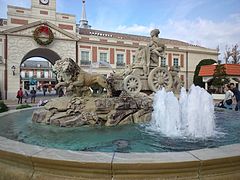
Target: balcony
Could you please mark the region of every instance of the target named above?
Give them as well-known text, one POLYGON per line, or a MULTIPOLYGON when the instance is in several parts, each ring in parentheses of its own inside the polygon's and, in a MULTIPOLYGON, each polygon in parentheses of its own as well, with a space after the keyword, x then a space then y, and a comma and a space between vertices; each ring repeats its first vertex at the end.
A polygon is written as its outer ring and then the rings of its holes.
POLYGON ((83 60, 81 60, 80 63, 81 66, 90 66, 91 65, 91 61, 83 60))
POLYGON ((125 68, 125 63, 119 62, 116 63, 116 68, 125 68))
POLYGON ((174 71, 179 72, 180 70, 180 66, 174 65, 175 66, 170 67, 172 71, 174 71))

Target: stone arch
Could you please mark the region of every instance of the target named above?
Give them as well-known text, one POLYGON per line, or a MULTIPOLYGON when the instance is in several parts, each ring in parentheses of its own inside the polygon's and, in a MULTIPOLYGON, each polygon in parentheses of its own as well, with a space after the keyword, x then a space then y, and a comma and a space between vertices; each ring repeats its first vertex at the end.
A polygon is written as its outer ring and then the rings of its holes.
POLYGON ((61 59, 61 57, 55 52, 49 49, 45 48, 37 48, 35 49, 34 49, 30 51, 23 57, 21 63, 19 64, 21 64, 28 59, 32 57, 41 57, 47 59, 50 63, 54 65, 57 60, 61 59))

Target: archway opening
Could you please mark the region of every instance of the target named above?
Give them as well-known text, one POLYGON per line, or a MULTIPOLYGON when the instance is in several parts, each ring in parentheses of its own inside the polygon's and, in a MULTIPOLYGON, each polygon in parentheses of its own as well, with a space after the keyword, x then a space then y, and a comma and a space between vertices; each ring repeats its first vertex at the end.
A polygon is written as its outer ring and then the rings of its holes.
POLYGON ((30 95, 32 89, 36 90, 37 94, 37 97, 46 96, 55 96, 56 92, 54 88, 57 81, 56 80, 56 76, 53 72, 52 68, 56 61, 60 59, 59 55, 53 51, 45 48, 39 48, 31 51, 24 56, 21 62, 20 67, 20 77, 21 85, 26 93, 26 94, 30 95))

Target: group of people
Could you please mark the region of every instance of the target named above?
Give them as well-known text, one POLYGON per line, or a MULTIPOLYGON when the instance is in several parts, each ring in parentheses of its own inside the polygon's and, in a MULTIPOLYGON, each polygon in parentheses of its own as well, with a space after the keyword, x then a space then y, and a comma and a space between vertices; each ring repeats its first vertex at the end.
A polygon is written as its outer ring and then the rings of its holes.
POLYGON ((235 87, 234 83, 229 83, 231 84, 226 84, 224 88, 225 92, 225 97, 223 101, 222 102, 221 106, 228 109, 233 109, 237 111, 240 111, 240 91, 235 87))
MULTIPOLYGON (((28 90, 24 90, 24 92, 21 87, 17 92, 17 96, 16 96, 18 100, 18 104, 22 104, 23 97, 24 99, 25 97, 25 102, 26 104, 29 96, 29 95, 27 91, 28 90)), ((31 103, 35 103, 36 93, 36 89, 35 91, 34 86, 30 92, 31 102, 31 103)))
MULTIPOLYGON (((42 88, 43 92, 44 97, 45 96, 47 91, 48 91, 49 95, 51 93, 52 89, 52 88, 53 87, 49 86, 44 85, 42 88)), ((40 88, 39 87, 39 89, 40 89, 40 88)))

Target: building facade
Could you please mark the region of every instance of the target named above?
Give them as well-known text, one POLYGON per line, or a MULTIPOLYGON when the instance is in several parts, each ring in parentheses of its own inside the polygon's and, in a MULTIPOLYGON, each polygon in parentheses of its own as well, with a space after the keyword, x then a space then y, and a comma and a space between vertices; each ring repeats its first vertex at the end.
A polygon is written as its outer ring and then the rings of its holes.
POLYGON ((48 86, 54 87, 56 83, 56 76, 53 72, 52 68, 52 64, 50 62, 46 61, 27 60, 21 64, 21 68, 20 77, 21 83, 23 88, 28 90, 32 89, 29 87, 34 86, 36 90, 37 89, 41 89, 40 90, 45 86, 46 87, 50 87, 48 86))
MULTIPOLYGON (((106 75, 113 71, 123 71, 126 66, 134 62, 136 50, 140 46, 145 46, 151 41, 149 37, 125 34, 92 29, 87 20, 85 9, 85 1, 82 2, 83 7, 82 12, 82 17, 78 26, 74 15, 56 12, 56 0, 31 0, 31 9, 12 6, 8 6, 8 15, 7 19, 1 19, 0 24, 0 70, 2 75, 0 79, 2 95, 4 99, 15 98, 16 91, 22 85, 20 79, 21 64, 29 58, 34 57, 43 57, 53 64, 57 60, 61 58, 69 57, 73 59, 87 71, 101 73, 106 75), (51 42, 46 45, 38 42, 51 42), (15 76, 12 72, 15 66, 15 76), (39 29, 44 29, 40 33, 39 29), (45 29, 47 33, 42 36, 45 32, 45 29)), ((184 82, 186 89, 193 83, 194 70, 197 64, 203 59, 212 59, 217 60, 218 54, 217 50, 193 45, 188 43, 177 40, 167 39, 161 38, 162 42, 167 47, 166 54, 166 58, 159 63, 163 66, 176 66, 180 67, 179 75, 184 82)))

